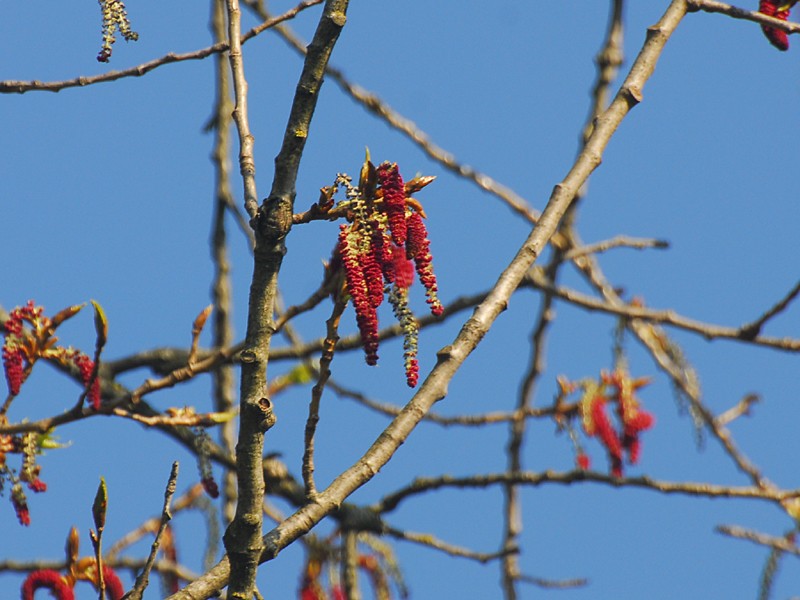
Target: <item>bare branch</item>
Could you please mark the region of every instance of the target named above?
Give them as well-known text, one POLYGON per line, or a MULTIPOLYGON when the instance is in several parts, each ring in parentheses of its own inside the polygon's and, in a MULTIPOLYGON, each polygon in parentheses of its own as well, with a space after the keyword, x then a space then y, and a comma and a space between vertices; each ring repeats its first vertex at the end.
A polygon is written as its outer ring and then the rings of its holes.
POLYGON ((233 119, 236 124, 239 135, 239 165, 244 187, 244 203, 245 209, 251 218, 255 216, 258 208, 258 198, 255 181, 255 165, 253 152, 254 138, 250 131, 248 112, 247 82, 245 77, 241 46, 241 17, 238 0, 227 0, 229 59, 234 86, 235 106, 233 112, 233 119))
POLYGON ((164 503, 161 516, 160 525, 153 540, 150 553, 141 572, 137 577, 133 588, 123 598, 123 600, 140 600, 149 583, 149 574, 152 569, 155 562, 159 547, 161 538, 172 516, 170 509, 170 504, 176 488, 176 484, 178 473, 178 462, 174 462, 172 466, 164 497, 164 503))
POLYGON ((562 589, 588 586, 589 580, 585 578, 578 578, 563 580, 552 580, 523 574, 518 577, 519 581, 531 584, 544 589, 562 589))
POLYGON ((487 553, 480 553, 455 545, 443 541, 430 534, 411 532, 398 529, 391 527, 387 527, 385 533, 395 538, 425 546, 445 553, 451 556, 465 558, 479 562, 484 564, 501 558, 508 553, 507 551, 487 553))
MULTIPOLYGON (((214 270, 211 294, 215 308, 213 324, 213 346, 218 351, 234 343, 232 320, 232 285, 228 253, 225 215, 229 209, 233 212, 243 231, 247 233, 252 246, 253 233, 233 199, 230 178, 230 125, 233 106, 230 95, 229 70, 223 55, 217 54, 214 59, 216 96, 211 121, 214 140, 211 156, 215 177, 215 199, 211 238, 211 254, 214 270)), ((214 406, 217 412, 228 412, 233 409, 235 400, 233 368, 229 365, 222 365, 211 371, 214 406)), ((236 487, 235 472, 226 468, 222 478, 222 514, 226 524, 232 520, 235 508, 236 487)), ((210 27, 214 40, 218 42, 225 40, 225 0, 213 0, 210 27)), ((235 420, 221 424, 218 435, 220 444, 232 455, 235 450, 235 420)))
MULTIPOLYGON (((171 53, 159 58, 122 71, 114 71, 94 76, 82 76, 67 80, 54 82, 30 81, 0 81, 0 93, 23 93, 31 91, 42 91, 57 92, 70 87, 84 87, 97 83, 105 82, 133 76, 141 76, 163 65, 188 60, 196 60, 205 58, 213 54, 229 51, 229 46, 225 41, 200 50, 182 54, 171 53)), ((305 0, 292 9, 277 17, 265 20, 262 24, 253 28, 240 38, 242 44, 260 33, 294 17, 303 10, 322 2, 324 0, 305 0)))
POLYGON ((788 292, 786 296, 779 301, 756 320, 740 327, 740 336, 753 339, 756 338, 767 321, 786 309, 789 305, 800 293, 800 280, 796 285, 788 292))
POLYGON ((593 471, 574 470, 567 472, 558 472, 548 471, 542 472, 498 473, 460 477, 446 475, 438 477, 419 477, 406 487, 384 497, 372 507, 378 513, 385 514, 394 510, 405 500, 420 494, 447 488, 471 488, 478 489, 511 483, 536 487, 546 484, 570 485, 587 482, 600 483, 620 488, 628 487, 645 489, 666 494, 678 494, 697 497, 714 498, 742 498, 763 500, 780 505, 788 500, 800 497, 800 490, 783 491, 763 489, 754 486, 746 487, 724 486, 705 483, 685 482, 672 482, 656 480, 646 476, 619 478, 593 471))
POLYGON ((623 248, 641 249, 652 248, 665 249, 669 247, 669 243, 665 240, 641 238, 636 238, 624 235, 620 235, 613 238, 570 250, 565 255, 565 260, 570 260, 588 254, 598 254, 614 248, 625 247, 623 248))
POLYGON ((748 415, 751 407, 755 403, 760 402, 761 398, 756 394, 747 394, 734 406, 715 418, 715 423, 721 427, 727 426, 729 423, 743 415, 748 415))
POLYGON ((719 525, 715 529, 718 533, 739 539, 750 541, 754 543, 794 555, 800 557, 800 548, 793 542, 783 537, 776 537, 737 526, 729 525, 719 525))

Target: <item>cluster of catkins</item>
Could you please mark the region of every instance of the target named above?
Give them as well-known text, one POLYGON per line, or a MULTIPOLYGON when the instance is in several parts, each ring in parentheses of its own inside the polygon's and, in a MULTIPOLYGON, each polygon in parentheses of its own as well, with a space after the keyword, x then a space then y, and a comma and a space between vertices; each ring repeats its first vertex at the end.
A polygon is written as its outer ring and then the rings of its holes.
POLYGON ((404 356, 407 384, 413 388, 417 383, 419 374, 417 355, 418 326, 408 305, 408 290, 412 283, 415 270, 424 288, 431 313, 438 316, 444 311, 437 295, 437 281, 433 271, 429 240, 420 205, 407 195, 407 190, 396 164, 385 162, 376 169, 367 161, 366 169, 374 173, 377 180, 374 188, 356 190, 350 201, 353 205, 351 222, 341 225, 338 240, 331 263, 331 270, 343 269, 348 293, 355 308, 356 318, 368 365, 376 365, 378 358, 378 323, 377 310, 386 295, 404 331, 404 356))

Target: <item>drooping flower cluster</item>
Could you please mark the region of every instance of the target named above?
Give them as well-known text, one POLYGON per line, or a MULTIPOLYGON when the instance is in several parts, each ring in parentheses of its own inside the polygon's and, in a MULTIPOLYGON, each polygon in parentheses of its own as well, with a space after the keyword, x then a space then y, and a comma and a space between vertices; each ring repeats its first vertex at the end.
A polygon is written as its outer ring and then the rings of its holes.
MULTIPOLYGON (((586 435, 598 439, 608 454, 611 474, 616 477, 623 476, 623 462, 626 456, 628 464, 636 464, 639 460, 641 445, 640 434, 654 425, 654 416, 641 408, 636 391, 650 382, 648 378, 632 379, 626 370, 619 368, 612 373, 603 372, 598 380, 588 379, 573 383, 560 378, 561 396, 567 396, 578 389, 582 389, 582 395, 577 407, 586 435), (610 417, 609 406, 612 406, 616 419, 610 417)), ((589 457, 577 441, 578 452, 576 462, 579 468, 585 470, 590 466, 589 457)))
MULTIPOLYGON (((783 21, 787 21, 789 16, 791 8, 798 0, 760 0, 759 5, 759 12, 783 21)), ((772 45, 782 51, 788 50, 789 46, 788 34, 784 31, 763 24, 761 29, 772 45)))
POLYGON ((105 63, 109 62, 112 52, 112 47, 116 40, 114 33, 118 29, 126 41, 134 41, 138 40, 138 34, 132 30, 125 8, 123 0, 99 0, 101 8, 103 25, 103 42, 102 47, 97 57, 97 61, 105 63))
POLYGON ((337 177, 336 187, 343 186, 347 189, 347 200, 341 205, 347 209, 348 223, 340 226, 339 236, 329 270, 341 269, 344 273, 345 289, 352 300, 363 345, 367 364, 376 365, 378 358, 378 322, 377 311, 386 294, 404 333, 404 359, 408 386, 414 387, 418 380, 417 346, 418 326, 408 303, 408 290, 412 283, 415 270, 426 292, 426 300, 432 313, 437 316, 442 315, 443 307, 437 296, 438 289, 422 207, 411 195, 432 181, 432 178, 417 178, 405 184, 395 164, 386 162, 375 168, 368 159, 362 168, 359 186, 355 187, 345 175, 337 177))
POLYGON ((612 476, 621 477, 623 473, 623 453, 627 453, 629 464, 637 464, 640 453, 640 433, 652 427, 654 420, 652 415, 640 408, 635 391, 650 382, 648 378, 632 379, 626 371, 617 370, 612 373, 603 372, 599 384, 586 386, 581 402, 581 407, 584 429, 589 436, 596 436, 607 450, 612 476), (619 427, 613 425, 606 409, 609 404, 615 404, 619 427))
MULTIPOLYGON (((57 345, 58 339, 54 334, 59 326, 81 310, 82 305, 68 307, 51 318, 45 316, 43 308, 29 301, 27 305, 13 309, 3 325, 4 341, 2 349, 2 359, 9 395, 0 411, 0 426, 9 423, 6 413, 28 377, 37 359, 51 360, 76 371, 85 387, 83 392, 95 409, 99 409, 101 400, 99 380, 96 373, 95 360, 75 349, 57 345)), ((22 433, 18 434, 0 434, 0 492, 8 485, 10 500, 21 525, 30 525, 30 513, 25 488, 36 493, 45 492, 48 486, 39 478, 41 468, 35 459, 43 450, 61 447, 47 434, 22 433), (21 467, 17 470, 8 465, 8 455, 21 455, 21 467)), ((99 306, 95 303, 98 334, 96 357, 105 342, 105 319, 99 306)))
MULTIPOLYGON (((26 526, 30 524, 30 514, 25 487, 36 493, 46 492, 47 484, 40 479, 41 466, 36 463, 36 456, 44 449, 58 446, 49 437, 28 432, 20 434, 0 434, 0 494, 7 485, 11 488, 9 497, 20 524, 26 526), (10 454, 21 454, 21 465, 18 472, 6 463, 10 454)), ((0 419, 0 425, 6 423, 7 419, 3 415, 0 419)))
POLYGON ((3 365, 10 395, 13 397, 19 394, 22 385, 28 377, 35 362, 41 358, 53 360, 69 368, 75 368, 79 373, 85 387, 91 385, 86 395, 94 408, 99 409, 101 400, 99 382, 95 373, 95 361, 84 353, 70 347, 57 346, 58 338, 53 335, 62 322, 78 313, 84 305, 75 305, 62 310, 52 318, 45 317, 43 307, 36 306, 31 299, 26 305, 13 309, 4 325, 4 342, 2 350, 3 365), (25 327, 25 323, 31 328, 28 332, 25 327))

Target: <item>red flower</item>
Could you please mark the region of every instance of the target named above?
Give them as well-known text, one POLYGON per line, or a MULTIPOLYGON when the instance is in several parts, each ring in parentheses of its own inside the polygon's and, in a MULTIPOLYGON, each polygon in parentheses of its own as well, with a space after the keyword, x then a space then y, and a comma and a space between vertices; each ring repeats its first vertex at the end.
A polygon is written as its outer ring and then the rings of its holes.
POLYGON ((25 580, 21 589, 21 600, 33 600, 35 591, 42 588, 49 589, 57 600, 74 600, 74 594, 73 590, 66 582, 58 572, 51 570, 38 570, 30 573, 25 580))
POLYGON ((406 208, 404 183, 396 165, 384 161, 377 169, 377 173, 383 192, 384 205, 393 241, 397 246, 403 246, 406 242, 407 231, 406 222, 406 208))
POLYGON ((106 565, 103 565, 103 578, 105 585, 107 594, 110 600, 121 600, 125 593, 124 588, 119 578, 114 570, 106 565))
POLYGON ((596 434, 612 455, 621 456, 621 451, 622 447, 618 436, 606 413, 605 409, 606 401, 605 397, 600 396, 595 398, 592 404, 592 418, 595 425, 595 430, 596 434))
MULTIPOLYGON (((790 9, 778 10, 781 6, 788 4, 782 0, 777 1, 773 0, 760 0, 759 5, 759 12, 766 15, 785 21, 789 18, 790 9)), ((762 30, 772 45, 782 51, 786 51, 789 47, 788 34, 784 31, 771 27, 762 25, 762 30)))
POLYGON ((414 266, 412 262, 406 258, 406 253, 399 247, 393 245, 391 253, 391 259, 393 280, 400 289, 408 289, 413 282, 414 272, 414 266))
POLYGON ((377 309, 383 301, 384 294, 383 277, 383 270, 371 249, 369 251, 361 255, 361 266, 367 290, 369 302, 373 309, 377 309))
MULTIPOLYGON (((2 352, 2 357, 5 374, 10 394, 14 396, 19 394, 21 386, 25 379, 23 366, 25 354, 23 350, 13 344, 11 335, 7 335, 6 339, 2 352)), ((6 325, 12 321, 8 320, 6 325)))
POLYGON ((362 262, 358 259, 362 258, 348 245, 347 235, 349 230, 347 226, 341 225, 339 241, 340 252, 345 271, 347 290, 352 298, 356 313, 356 317, 364 348, 367 364, 376 365, 378 358, 377 352, 378 346, 378 323, 376 310, 370 301, 362 262))
POLYGON ((432 257, 430 253, 430 245, 427 235, 427 231, 421 216, 413 210, 407 221, 408 229, 408 241, 406 245, 406 255, 414 260, 415 265, 420 281, 426 290, 427 301, 433 314, 439 316, 443 313, 443 308, 437 294, 438 289, 436 277, 433 271, 432 262, 432 257))
MULTIPOLYGON (((92 375, 95 365, 93 360, 86 355, 80 352, 74 352, 73 362, 80 372, 84 385, 88 385, 92 375)), ((96 376, 87 396, 95 410, 99 409, 101 401, 99 381, 96 376)))
POLYGON ((418 382, 419 374, 419 367, 418 362, 416 358, 412 358, 407 361, 406 369, 407 385, 412 388, 416 386, 418 382))

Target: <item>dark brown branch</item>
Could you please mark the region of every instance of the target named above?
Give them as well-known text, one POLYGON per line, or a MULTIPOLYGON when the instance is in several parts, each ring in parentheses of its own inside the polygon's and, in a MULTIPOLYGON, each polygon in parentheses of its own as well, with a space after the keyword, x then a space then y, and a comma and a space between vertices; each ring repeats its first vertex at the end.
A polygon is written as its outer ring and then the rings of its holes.
POLYGON ((667 494, 677 494, 696 497, 711 498, 727 498, 758 499, 780 505, 790 499, 800 498, 800 489, 787 491, 762 489, 755 486, 747 487, 725 486, 704 483, 659 481, 646 476, 619 478, 593 471, 574 470, 567 472, 559 472, 547 471, 539 473, 531 472, 509 473, 508 472, 458 477, 446 475, 438 477, 419 477, 406 487, 386 496, 371 508, 377 512, 384 515, 395 510, 404 501, 420 494, 447 488, 470 489, 479 489, 511 483, 536 487, 546 484, 570 485, 587 482, 600 483, 619 488, 639 488, 667 494))
POLYGON ((779 301, 762 315, 754 321, 740 327, 740 337, 747 339, 755 339, 759 334, 766 322, 787 308, 792 301, 800 294, 800 280, 796 285, 788 292, 786 296, 779 301))

